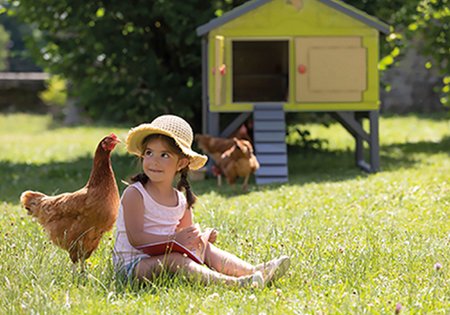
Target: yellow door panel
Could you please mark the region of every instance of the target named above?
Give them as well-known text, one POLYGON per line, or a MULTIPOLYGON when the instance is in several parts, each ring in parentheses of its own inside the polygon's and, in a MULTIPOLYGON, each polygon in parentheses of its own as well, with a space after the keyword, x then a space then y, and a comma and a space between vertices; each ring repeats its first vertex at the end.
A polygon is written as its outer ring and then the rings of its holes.
POLYGON ((362 47, 361 38, 357 37, 304 37, 300 38, 296 38, 295 44, 296 52, 296 102, 361 102, 363 93, 367 88, 367 55, 366 48, 362 47))
POLYGON ((310 49, 310 56, 309 60, 310 68, 315 70, 311 72, 310 83, 310 87, 312 91, 361 91, 365 90, 367 86, 366 75, 366 52, 364 48, 335 48, 331 49, 325 48, 310 49))
POLYGON ((224 48, 224 36, 215 36, 215 65, 213 71, 215 87, 214 105, 218 106, 224 104, 225 94, 225 76, 226 72, 224 48))

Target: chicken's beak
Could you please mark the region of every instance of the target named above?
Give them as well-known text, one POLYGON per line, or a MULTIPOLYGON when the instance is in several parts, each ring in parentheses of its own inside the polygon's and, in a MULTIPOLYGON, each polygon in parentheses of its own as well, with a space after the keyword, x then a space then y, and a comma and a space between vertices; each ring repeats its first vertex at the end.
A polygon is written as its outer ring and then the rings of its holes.
POLYGON ((118 138, 115 138, 117 139, 114 139, 114 144, 118 144, 123 142, 118 138))
POLYGON ((116 144, 123 142, 113 133, 111 133, 110 136, 111 137, 113 141, 111 142, 115 145, 118 145, 116 144))

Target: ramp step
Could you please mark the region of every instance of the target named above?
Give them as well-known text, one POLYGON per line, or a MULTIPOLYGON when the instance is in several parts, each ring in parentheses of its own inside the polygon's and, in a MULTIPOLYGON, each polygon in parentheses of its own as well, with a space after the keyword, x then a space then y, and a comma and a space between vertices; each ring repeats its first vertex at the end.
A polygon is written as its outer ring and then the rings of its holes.
POLYGON ((287 156, 284 154, 259 154, 257 158, 260 164, 263 165, 287 165, 287 156))
POLYGON ((254 141, 255 153, 260 165, 260 167, 255 174, 256 183, 259 185, 274 183, 283 183, 288 181, 287 150, 285 140, 286 125, 285 122, 285 115, 282 104, 270 103, 265 104, 255 104, 253 113, 254 131, 254 141))
POLYGON ((254 131, 254 141, 259 142, 257 141, 270 142, 284 142, 285 140, 285 132, 283 131, 254 131))

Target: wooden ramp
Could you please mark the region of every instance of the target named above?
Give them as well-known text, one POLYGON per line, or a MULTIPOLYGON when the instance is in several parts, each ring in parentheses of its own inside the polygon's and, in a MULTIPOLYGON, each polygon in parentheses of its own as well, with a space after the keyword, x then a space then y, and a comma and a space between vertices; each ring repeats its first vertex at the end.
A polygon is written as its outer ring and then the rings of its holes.
POLYGON ((255 178, 257 184, 282 183, 288 181, 287 149, 285 139, 286 128, 285 119, 285 115, 282 104, 270 103, 258 104, 254 104, 253 119, 255 154, 260 164, 260 168, 256 171, 255 178))

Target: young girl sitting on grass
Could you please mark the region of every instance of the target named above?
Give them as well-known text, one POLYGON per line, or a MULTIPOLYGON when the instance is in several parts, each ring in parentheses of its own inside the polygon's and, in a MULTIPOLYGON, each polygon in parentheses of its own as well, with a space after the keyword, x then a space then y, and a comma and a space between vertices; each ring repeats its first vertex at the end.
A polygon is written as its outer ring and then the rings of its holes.
POLYGON ((148 124, 142 124, 130 130, 126 139, 127 151, 141 158, 143 172, 133 177, 131 185, 127 187, 123 193, 120 204, 113 260, 116 270, 130 279, 154 279, 164 270, 174 273, 178 272, 184 274, 190 279, 204 283, 224 283, 228 285, 262 287, 269 282, 283 275, 290 265, 289 257, 283 256, 266 263, 254 266, 229 253, 218 248, 207 241, 204 256, 206 265, 201 265, 185 255, 175 252, 170 252, 165 255, 150 256, 135 248, 146 244, 174 240, 188 248, 195 248, 201 244, 200 232, 197 226, 193 224, 192 208, 197 198, 192 192, 187 177, 187 171, 201 168, 207 162, 207 157, 192 151, 193 132, 189 124, 180 117, 172 115, 162 115, 148 124), (177 173, 181 176, 175 190, 173 183, 177 173), (185 196, 179 191, 184 190, 185 196))

